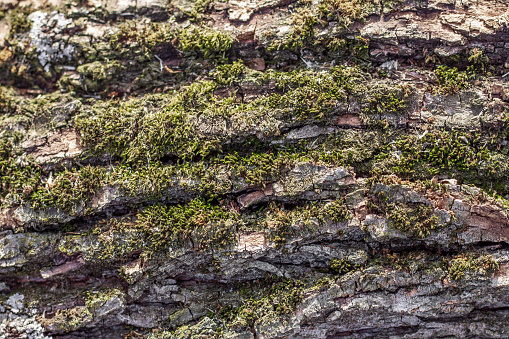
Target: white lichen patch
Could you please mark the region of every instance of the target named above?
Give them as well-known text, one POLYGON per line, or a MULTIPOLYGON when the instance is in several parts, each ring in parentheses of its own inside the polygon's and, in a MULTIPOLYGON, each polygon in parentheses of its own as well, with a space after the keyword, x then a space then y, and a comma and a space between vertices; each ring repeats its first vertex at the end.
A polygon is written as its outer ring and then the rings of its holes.
POLYGON ((31 46, 35 49, 38 58, 45 71, 48 72, 52 63, 66 58, 70 60, 75 49, 71 44, 67 44, 63 41, 56 38, 56 35, 61 33, 72 23, 72 19, 66 19, 64 14, 55 11, 49 14, 41 11, 37 11, 30 14, 28 18, 32 23, 32 27, 29 33, 29 36, 31 40, 31 46))
POLYGON ((12 312, 17 313, 23 309, 24 305, 24 295, 17 293, 15 294, 13 294, 6 302, 6 304, 10 306, 12 312))
POLYGON ((37 322, 35 315, 30 317, 23 315, 20 316, 16 315, 17 316, 6 317, 0 324, 0 338, 16 338, 39 339, 49 339, 52 337, 44 336, 44 329, 41 324, 37 322))
POLYGON ((25 307, 25 296, 19 293, 15 293, 8 298, 4 303, 0 302, 0 339, 6 338, 41 339, 49 339, 50 337, 44 335, 44 328, 36 319, 35 310, 25 307))

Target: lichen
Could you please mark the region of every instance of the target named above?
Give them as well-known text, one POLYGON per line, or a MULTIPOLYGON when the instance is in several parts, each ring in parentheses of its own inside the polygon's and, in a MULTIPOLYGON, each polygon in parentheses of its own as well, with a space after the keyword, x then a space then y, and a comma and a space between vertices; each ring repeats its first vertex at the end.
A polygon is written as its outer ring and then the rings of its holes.
POLYGON ((58 34, 66 28, 72 21, 72 19, 66 19, 62 13, 54 12, 50 14, 41 11, 37 11, 30 14, 27 18, 32 22, 29 34, 31 41, 31 46, 34 48, 40 63, 46 72, 48 72, 52 64, 63 59, 71 60, 73 54, 75 49, 73 45, 67 44, 62 41, 58 41, 44 32, 45 27, 52 27, 53 34, 58 34))

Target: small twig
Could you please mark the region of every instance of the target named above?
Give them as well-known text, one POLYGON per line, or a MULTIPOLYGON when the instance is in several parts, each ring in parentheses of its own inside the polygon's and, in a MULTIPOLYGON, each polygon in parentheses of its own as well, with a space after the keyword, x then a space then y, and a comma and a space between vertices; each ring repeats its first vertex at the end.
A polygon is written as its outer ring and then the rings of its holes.
POLYGON ((426 130, 423 134, 418 136, 419 141, 421 139, 428 134, 428 130, 426 130))
POLYGON ((156 59, 157 58, 159 60, 160 64, 160 71, 162 74, 163 70, 163 61, 156 55, 154 55, 156 59))
POLYGON ((170 73, 180 73, 180 71, 175 71, 171 69, 166 66, 164 68, 170 73))

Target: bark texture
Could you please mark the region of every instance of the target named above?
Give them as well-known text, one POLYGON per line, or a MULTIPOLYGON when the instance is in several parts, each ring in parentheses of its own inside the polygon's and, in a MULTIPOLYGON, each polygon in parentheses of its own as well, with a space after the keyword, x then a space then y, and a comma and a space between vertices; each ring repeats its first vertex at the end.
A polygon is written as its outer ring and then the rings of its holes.
POLYGON ((7 0, 0 3, 0 338, 434 338, 438 337, 495 338, 509 337, 509 83, 509 2, 490 0, 234 0, 224 1, 202 0, 7 0))

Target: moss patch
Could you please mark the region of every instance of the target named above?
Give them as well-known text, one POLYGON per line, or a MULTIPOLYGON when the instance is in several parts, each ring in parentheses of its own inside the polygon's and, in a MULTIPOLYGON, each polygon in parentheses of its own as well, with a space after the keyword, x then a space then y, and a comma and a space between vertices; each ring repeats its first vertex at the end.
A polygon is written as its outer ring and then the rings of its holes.
POLYGON ((251 288, 240 291, 242 303, 239 307, 233 307, 227 305, 220 309, 218 315, 225 323, 230 328, 248 329, 253 326, 278 320, 293 313, 297 305, 303 298, 304 284, 297 280, 268 277, 262 283, 262 288, 251 288))
POLYGON ((195 248, 199 250, 208 250, 214 247, 223 248, 233 243, 235 239, 236 218, 234 214, 220 207, 214 206, 207 204, 201 200, 193 200, 188 205, 166 207, 162 206, 152 206, 146 209, 138 215, 138 221, 134 227, 140 230, 147 236, 148 240, 156 250, 164 246, 171 244, 179 245, 189 243, 195 248))
POLYGON ((499 269, 499 265, 492 255, 479 255, 471 254, 469 255, 464 254, 453 257, 447 264, 449 275, 455 280, 459 280, 464 278, 468 275, 479 275, 488 276, 494 273, 499 269))
POLYGON ((458 92, 468 87, 469 86, 467 73, 463 72, 459 72, 457 68, 453 67, 453 68, 443 65, 440 65, 435 71, 439 85, 438 90, 441 94, 453 94, 458 92))

